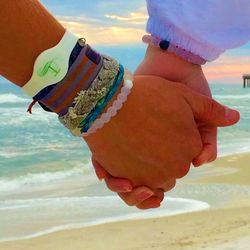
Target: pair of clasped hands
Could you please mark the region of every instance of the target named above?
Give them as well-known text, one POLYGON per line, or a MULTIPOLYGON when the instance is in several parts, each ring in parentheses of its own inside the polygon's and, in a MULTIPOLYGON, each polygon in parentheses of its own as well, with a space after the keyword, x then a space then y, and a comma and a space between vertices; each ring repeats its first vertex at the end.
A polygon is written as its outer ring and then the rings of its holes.
MULTIPOLYGON (((211 93, 206 79, 200 66, 189 63, 174 55, 154 47, 149 47, 143 61, 136 72, 132 91, 123 107, 114 118, 100 130, 85 139, 92 153, 92 161, 97 175, 100 180, 104 179, 109 189, 115 192, 130 206, 135 206, 141 209, 159 208, 164 198, 164 193, 174 188, 177 179, 184 177, 188 172, 192 163, 196 167, 215 160, 217 156, 217 127, 231 126, 239 121, 239 113, 214 101, 211 97, 211 93)), ((115 101, 116 95, 111 102, 115 101)))

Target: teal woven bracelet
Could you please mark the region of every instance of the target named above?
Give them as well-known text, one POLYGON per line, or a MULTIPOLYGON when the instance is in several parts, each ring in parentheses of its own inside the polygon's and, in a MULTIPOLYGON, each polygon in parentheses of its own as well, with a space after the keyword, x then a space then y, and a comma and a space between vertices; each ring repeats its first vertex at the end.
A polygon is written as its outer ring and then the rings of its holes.
POLYGON ((94 121, 99 117, 107 105, 113 97, 117 91, 120 85, 122 84, 124 76, 124 67, 121 65, 119 65, 119 71, 115 79, 113 84, 105 97, 104 97, 99 101, 95 107, 81 123, 79 127, 81 129, 81 133, 86 133, 89 129, 94 121))

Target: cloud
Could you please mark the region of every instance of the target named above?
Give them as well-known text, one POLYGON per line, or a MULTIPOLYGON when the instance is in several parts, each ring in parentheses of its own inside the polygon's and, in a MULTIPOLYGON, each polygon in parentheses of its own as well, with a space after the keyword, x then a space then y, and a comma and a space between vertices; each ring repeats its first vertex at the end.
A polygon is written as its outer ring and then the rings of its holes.
POLYGON ((67 28, 76 34, 80 37, 83 37, 87 39, 88 43, 92 44, 103 45, 117 45, 122 44, 137 43, 141 41, 141 37, 142 37, 144 33, 144 29, 128 28, 121 27, 117 26, 103 27, 98 26, 89 24, 85 24, 78 22, 60 20, 63 26, 67 28))
POLYGON ((125 16, 113 15, 106 14, 105 17, 118 21, 124 22, 128 24, 139 25, 144 25, 144 27, 147 20, 148 16, 146 13, 142 12, 132 12, 128 14, 130 15, 125 16))
POLYGON ((145 26, 147 17, 144 13, 140 12, 132 12, 125 16, 120 16, 108 14, 104 15, 108 21, 98 18, 90 18, 86 16, 56 16, 62 25, 76 34, 81 37, 85 37, 89 43, 93 44, 104 45, 117 45, 122 44, 137 43, 141 42, 141 38, 145 32, 145 26))
POLYGON ((55 17, 61 21, 70 22, 76 22, 84 24, 90 24, 103 25, 103 20, 102 20, 98 18, 95 18, 91 17, 93 18, 84 15, 78 16, 68 16, 64 15, 62 16, 59 15, 55 17))
POLYGON ((235 50, 231 55, 229 51, 228 53, 221 56, 221 58, 214 62, 207 64, 204 68, 205 75, 206 75, 209 81, 213 82, 217 82, 221 81, 229 83, 241 83, 242 81, 242 75, 245 74, 250 74, 250 54, 249 52, 243 55, 244 54, 238 53, 241 55, 237 55, 235 52, 239 51, 240 53, 241 51, 240 47, 238 50, 235 50))

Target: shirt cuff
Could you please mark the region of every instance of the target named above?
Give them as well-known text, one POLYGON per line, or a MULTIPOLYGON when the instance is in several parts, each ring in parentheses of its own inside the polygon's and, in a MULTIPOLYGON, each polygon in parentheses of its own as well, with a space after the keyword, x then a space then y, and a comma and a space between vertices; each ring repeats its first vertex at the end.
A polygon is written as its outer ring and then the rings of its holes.
POLYGON ((163 23, 159 20, 158 19, 150 16, 147 25, 147 32, 154 36, 168 41, 173 44, 193 53, 199 56, 208 61, 213 61, 218 58, 221 54, 225 52, 225 50, 217 48, 206 42, 201 42, 196 40, 183 31, 172 25, 171 24, 163 23))

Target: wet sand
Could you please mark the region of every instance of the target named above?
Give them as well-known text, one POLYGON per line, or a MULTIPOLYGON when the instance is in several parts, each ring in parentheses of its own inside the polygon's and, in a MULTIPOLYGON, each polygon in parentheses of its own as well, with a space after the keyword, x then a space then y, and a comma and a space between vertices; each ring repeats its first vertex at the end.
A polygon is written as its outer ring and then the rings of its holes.
MULTIPOLYGON (((156 250, 203 249, 248 249, 250 242, 250 199, 243 193, 237 197, 233 196, 232 199, 219 208, 212 208, 205 211, 155 219, 121 222, 107 224, 85 228, 68 230, 58 232, 28 240, 0 243, 0 250, 51 250, 49 249, 72 250, 80 249, 89 250, 137 250, 152 249, 156 250)), ((220 175, 205 177, 198 180, 190 180, 190 182, 211 184, 218 183, 237 185, 250 185, 250 154, 238 154, 240 155, 229 156, 221 158, 209 166, 218 168, 221 173, 220 175), (225 168, 232 168, 236 170, 229 174, 222 174, 227 172, 225 168)))

